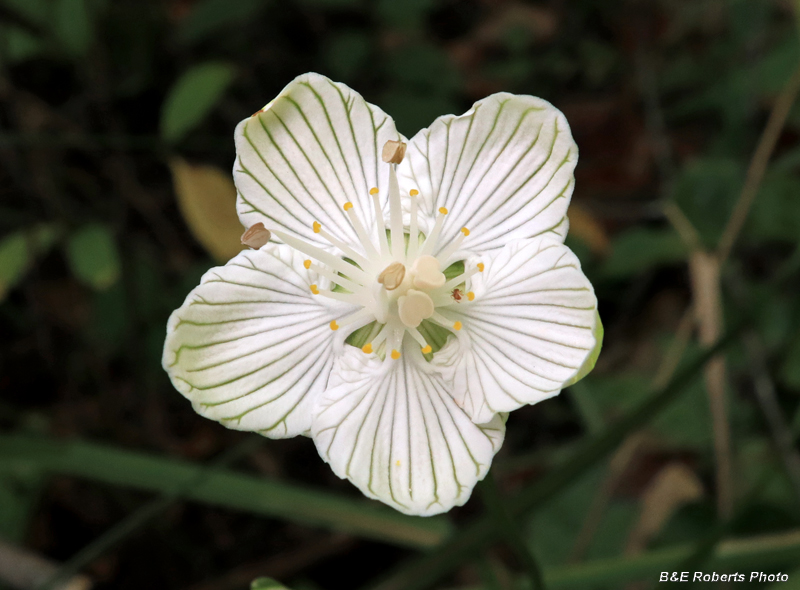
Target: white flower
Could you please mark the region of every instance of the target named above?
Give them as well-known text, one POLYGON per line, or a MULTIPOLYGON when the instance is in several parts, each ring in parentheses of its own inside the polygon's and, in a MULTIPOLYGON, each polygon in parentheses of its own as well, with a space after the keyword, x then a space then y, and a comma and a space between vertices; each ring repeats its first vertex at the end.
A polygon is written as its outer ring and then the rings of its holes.
MULTIPOLYGON (((592 366, 600 341, 595 295, 574 254, 563 244, 578 152, 564 116, 544 99, 500 93, 479 101, 463 116, 443 116, 410 140, 401 164, 384 163, 381 154, 387 142, 405 141, 389 116, 347 87, 310 73, 291 82, 274 101, 237 126, 234 177, 239 192, 238 213, 246 228, 262 222, 279 242, 239 254, 224 266, 210 270, 169 320, 163 363, 177 389, 193 402, 194 410, 231 428, 254 431, 273 438, 312 436, 320 454, 338 476, 349 479, 365 493, 409 514, 432 515, 465 503, 477 481, 483 478, 504 438, 506 412, 550 397, 592 366)), ((386 159, 403 147, 389 142, 386 159)))

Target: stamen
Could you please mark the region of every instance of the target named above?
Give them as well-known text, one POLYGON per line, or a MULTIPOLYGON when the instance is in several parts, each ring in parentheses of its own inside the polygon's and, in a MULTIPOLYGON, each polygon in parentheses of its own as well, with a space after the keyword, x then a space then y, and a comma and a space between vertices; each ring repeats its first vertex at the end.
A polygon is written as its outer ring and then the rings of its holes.
POLYGON ((420 345, 421 349, 423 349, 429 346, 427 342, 419 331, 415 328, 406 328, 407 331, 412 338, 420 345))
POLYGON ((388 324, 385 324, 380 330, 377 335, 373 338, 370 344, 375 349, 381 345, 387 338, 389 334, 388 324))
POLYGON ((391 353, 391 358, 394 360, 396 360, 400 358, 401 357, 401 353, 398 350, 394 349, 393 349, 391 353))
POLYGON ((417 256, 418 245, 418 224, 417 215, 418 203, 416 197, 419 193, 415 188, 408 192, 411 198, 410 213, 409 236, 409 241, 407 259, 410 260, 415 260, 417 256))
POLYGON ((383 212, 379 200, 379 192, 378 188, 374 187, 368 192, 372 195, 376 221, 378 232, 378 239, 380 246, 380 252, 383 257, 388 256, 389 252, 388 240, 386 234, 383 212))
POLYGON ((460 321, 456 321, 450 320, 439 313, 435 312, 429 319, 433 321, 443 327, 449 330, 454 331, 458 331, 462 329, 462 324, 460 321))
POLYGON ((304 262, 305 268, 312 270, 318 274, 327 278, 333 283, 341 286, 353 293, 360 293, 364 288, 363 286, 356 283, 344 276, 339 275, 327 269, 312 263, 309 259, 304 262))
POLYGON ((366 284, 369 278, 365 272, 357 267, 344 261, 340 258, 302 240, 289 235, 279 230, 274 230, 273 233, 288 245, 299 251, 304 253, 320 262, 357 281, 362 285, 366 284))
POLYGON ((394 262, 383 270, 377 278, 377 282, 383 285, 386 290, 391 291, 397 289, 402 283, 406 274, 405 266, 399 262, 394 262))
POLYGON ((369 236, 360 221, 353 207, 352 203, 349 202, 344 204, 344 209, 348 216, 353 227, 366 254, 369 258, 373 259, 378 257, 378 252, 375 248, 369 236))
POLYGON ((445 283, 444 288, 448 290, 451 290, 460 284, 465 282, 467 279, 480 272, 483 272, 484 263, 478 263, 476 267, 470 269, 450 280, 445 283))
POLYGON ((337 292, 319 289, 317 285, 313 285, 311 290, 313 294, 348 303, 359 307, 363 307, 365 302, 363 297, 358 294, 337 292))
POLYGON ((461 229, 461 234, 443 251, 436 256, 441 262, 443 267, 446 267, 450 257, 456 252, 463 242, 466 237, 470 235, 470 231, 465 227, 461 229))
POLYGON ((360 323, 363 325, 367 324, 365 320, 371 321, 375 320, 373 314, 366 309, 362 309, 344 318, 339 320, 338 325, 335 319, 331 324, 331 328, 335 330, 341 327, 351 325, 355 323, 360 323), (332 327, 336 324, 336 328, 332 327))
POLYGON ((318 233, 345 254, 356 262, 363 268, 369 264, 369 260, 363 255, 357 252, 347 245, 324 230, 320 230, 318 233))
POLYGON ((372 343, 368 343, 363 346, 361 350, 366 354, 369 354, 373 352, 372 343))
POLYGON ((404 238, 402 214, 402 209, 396 172, 396 165, 390 163, 389 188, 390 222, 392 241, 391 249, 394 260, 402 260, 404 253, 404 238))
POLYGON ((427 354, 432 352, 432 347, 429 345, 427 345, 421 349, 421 351, 423 354, 427 354))
POLYGON ((467 293, 467 297, 468 301, 472 301, 475 299, 475 295, 474 292, 471 291, 467 293))
POLYGON ((449 212, 443 207, 439 209, 439 213, 436 218, 434 226, 431 232, 427 237, 420 251, 420 255, 430 255, 437 243, 442 227, 445 215, 449 212))

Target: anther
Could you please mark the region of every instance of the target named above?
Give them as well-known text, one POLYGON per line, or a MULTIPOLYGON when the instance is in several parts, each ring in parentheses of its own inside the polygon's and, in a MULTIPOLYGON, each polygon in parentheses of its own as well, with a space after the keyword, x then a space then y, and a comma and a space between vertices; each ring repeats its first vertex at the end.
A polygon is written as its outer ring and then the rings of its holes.
POLYGON ((406 143, 399 141, 390 140, 385 143, 382 152, 382 160, 387 163, 394 164, 400 164, 404 158, 406 151, 406 143))
POLYGON ((370 343, 366 343, 361 349, 365 354, 369 354, 373 352, 372 344, 370 343))
POLYGON ((461 231, 465 238, 466 237, 470 235, 470 230, 464 226, 461 230, 461 231))
POLYGON ((460 321, 456 321, 453 325, 453 329, 457 331, 461 330, 462 326, 462 324, 460 321))
POLYGON ((270 240, 271 232, 265 228, 264 223, 258 222, 246 230, 241 237, 241 243, 254 249, 258 249, 265 245, 270 240))
POLYGON ((313 294, 317 295, 319 294, 319 290, 317 285, 316 284, 312 284, 311 286, 310 284, 310 289, 313 294))
POLYGON ((336 321, 337 320, 334 320, 330 322, 330 326, 331 330, 335 331, 338 330, 339 326, 336 321))
POLYGON ((426 347, 421 348, 421 352, 424 354, 427 354, 432 352, 432 347, 429 345, 424 346, 426 347))
POLYGON ((391 358, 395 360, 399 359, 401 355, 401 353, 395 349, 393 349, 391 353, 391 358))
POLYGON ((448 209, 444 207, 440 207, 438 211, 439 211, 439 213, 443 215, 447 215, 448 213, 448 209))
POLYGON ((471 291, 467 293, 467 298, 469 301, 473 301, 475 297, 475 296, 474 292, 471 292, 471 291))
POLYGON ((319 222, 315 221, 314 221, 312 225, 312 230, 313 228, 314 233, 320 233, 321 229, 321 225, 319 222))
POLYGON ((483 272, 485 267, 484 264, 485 263, 479 262, 477 265, 478 270, 479 272, 483 272))
POLYGON ((379 193, 379 189, 376 187, 374 187, 369 190, 369 194, 371 195, 375 195, 379 193))
POLYGON ((305 268, 306 269, 310 269, 312 262, 310 259, 306 259, 303 264, 305 268))
POLYGON ((353 208, 353 204, 350 202, 346 202, 343 206, 344 211, 347 211, 353 208))
POLYGON ((385 268, 380 274, 377 279, 378 283, 382 283, 387 291, 391 291, 398 288, 402 283, 405 277, 406 271, 405 266, 399 262, 394 262, 385 268))
POLYGON ((412 197, 414 197, 418 195, 419 193, 419 191, 415 189, 411 189, 408 194, 412 197))

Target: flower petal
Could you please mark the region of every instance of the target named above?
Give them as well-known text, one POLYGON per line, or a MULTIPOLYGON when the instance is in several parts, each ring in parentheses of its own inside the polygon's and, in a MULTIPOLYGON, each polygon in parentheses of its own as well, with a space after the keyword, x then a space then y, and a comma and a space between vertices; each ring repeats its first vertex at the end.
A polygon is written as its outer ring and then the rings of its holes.
POLYGON ((317 280, 316 274, 303 268, 302 259, 287 246, 271 244, 260 250, 242 252, 222 267, 214 268, 205 274, 200 285, 191 292, 182 306, 170 316, 162 364, 176 388, 191 401, 196 412, 234 429, 257 431, 271 438, 283 438, 309 433, 314 397, 326 388, 333 361, 334 349, 342 335, 330 330, 330 322, 352 310, 352 306, 312 295, 308 286, 317 280))
POLYGON ((576 375, 596 345, 595 324, 597 302, 591 284, 581 271, 578 259, 566 246, 550 238, 540 237, 511 243, 491 258, 484 257, 485 271, 473 277, 471 289, 475 294, 474 301, 455 303, 443 309, 442 315, 462 322, 463 328, 435 355, 432 363, 453 381, 456 400, 476 423, 481 423, 498 412, 505 412, 555 396, 576 375))
POLYGON ((565 217, 574 184, 573 170, 577 162, 578 151, 564 115, 544 99, 500 92, 475 103, 470 111, 460 116, 449 115, 438 118, 429 128, 418 132, 410 141, 405 160, 399 166, 398 171, 402 194, 416 188, 419 192, 420 227, 429 232, 436 212, 441 206, 450 211, 444 223, 439 244, 444 247, 456 238, 462 227, 469 227, 470 233, 461 247, 466 252, 485 252, 501 248, 511 239, 528 238, 548 232, 555 238, 563 232, 555 230, 565 217))
POLYGON ((374 208, 369 189, 380 187, 384 200, 388 190, 388 167, 379 158, 385 141, 401 139, 392 119, 377 107, 368 103, 355 91, 320 75, 311 73, 302 75, 286 86, 279 96, 253 116, 240 122, 235 131, 237 158, 234 167, 234 178, 238 193, 237 209, 242 224, 248 227, 262 221, 268 229, 280 229, 317 245, 329 247, 312 229, 313 222, 318 221, 333 235, 349 244, 358 244, 358 238, 342 206, 347 202, 353 203, 356 213, 368 231, 375 231, 374 208))
POLYGON ((382 362, 374 355, 366 355, 352 347, 338 360, 331 379, 331 388, 318 398, 312 432, 319 453, 339 477, 347 478, 369 497, 377 499, 407 514, 426 515, 441 513, 466 502, 475 484, 484 477, 504 437, 504 419, 494 416, 488 424, 476 425, 455 403, 451 392, 439 375, 430 371, 416 345, 405 346, 401 358, 392 362, 382 362))

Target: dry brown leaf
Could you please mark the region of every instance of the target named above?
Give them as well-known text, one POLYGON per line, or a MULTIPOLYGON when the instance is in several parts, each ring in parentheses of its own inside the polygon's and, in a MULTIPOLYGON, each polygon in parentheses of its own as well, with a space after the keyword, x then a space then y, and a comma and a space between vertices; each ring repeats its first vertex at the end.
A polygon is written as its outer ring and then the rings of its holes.
POLYGON ((570 205, 568 212, 569 224, 569 232, 575 237, 579 238, 588 245, 592 252, 601 255, 603 255, 608 252, 610 245, 610 240, 604 228, 589 211, 577 204, 574 203, 570 205))
POLYGON ((651 539, 657 534, 676 511, 686 504, 701 498, 703 494, 703 486, 697 475, 683 463, 673 462, 665 466, 652 480, 642 496, 640 517, 630 533, 625 553, 632 556, 644 550, 651 539))
POLYGON ((193 165, 180 158, 172 158, 169 163, 173 178, 173 184, 180 210, 189 228, 196 239, 217 261, 226 262, 243 249, 240 239, 244 229, 240 223, 236 211, 236 190, 229 172, 225 172, 213 166, 203 165, 193 165))

